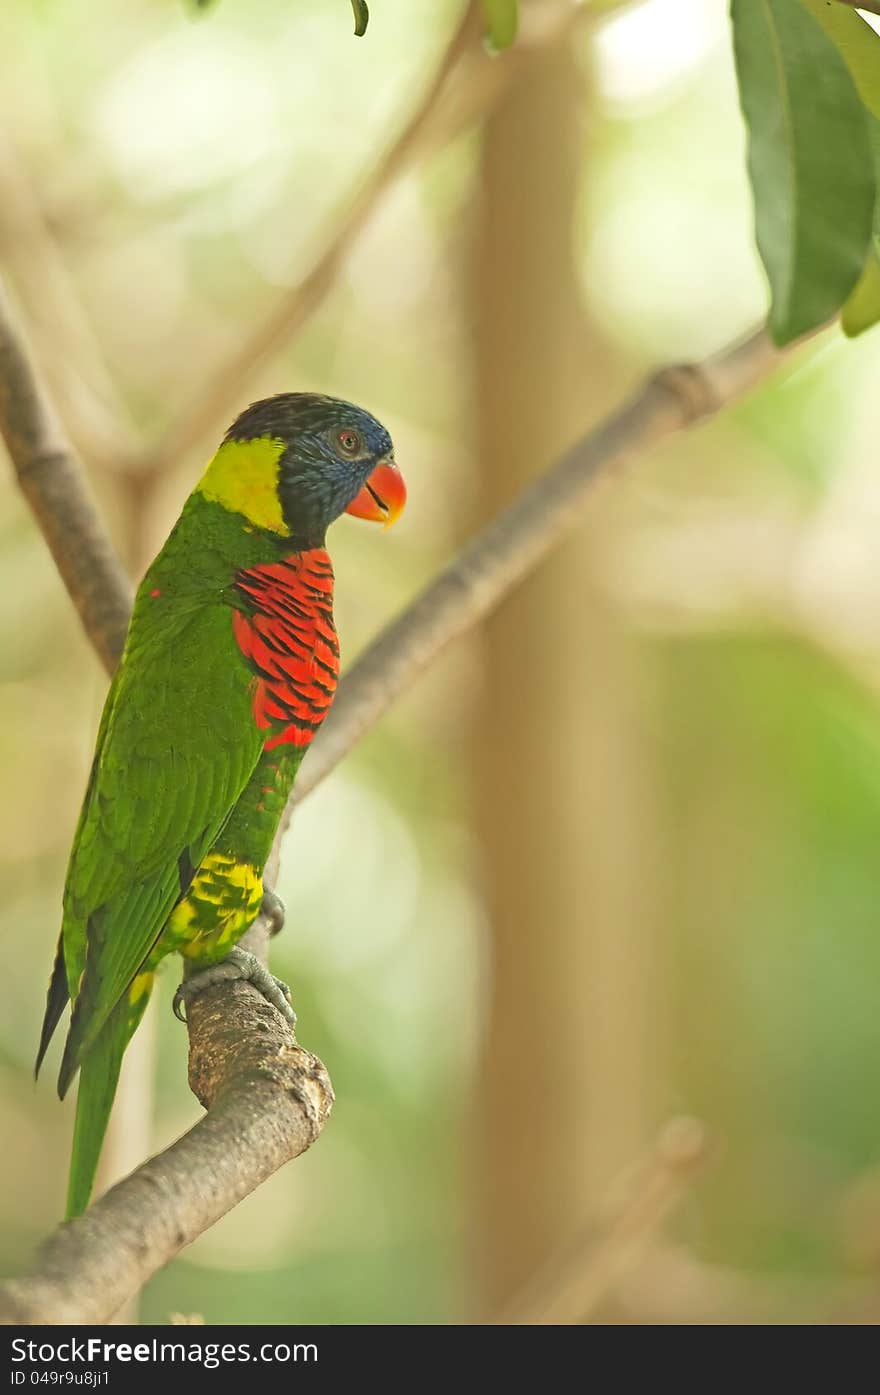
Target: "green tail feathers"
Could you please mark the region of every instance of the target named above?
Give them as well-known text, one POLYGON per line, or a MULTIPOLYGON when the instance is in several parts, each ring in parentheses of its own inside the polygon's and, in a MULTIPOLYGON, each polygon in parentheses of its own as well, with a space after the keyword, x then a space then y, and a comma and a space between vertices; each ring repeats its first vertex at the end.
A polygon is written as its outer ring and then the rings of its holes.
MULTIPOLYGON (((81 1059, 66 1212, 66 1220, 80 1215, 88 1205, 117 1086, 124 1052, 144 1013, 153 985, 154 973, 146 971, 136 977, 129 991, 118 1003, 81 1059)), ((63 950, 60 941, 48 993, 46 1010, 35 1069, 38 1073, 50 1040, 68 1001, 68 989, 64 969, 63 950)), ((63 1097, 79 1062, 66 1051, 59 1081, 59 1095, 63 1097)))
POLYGON ((80 1069, 66 1211, 66 1220, 82 1214, 89 1202, 117 1085, 124 1052, 143 1015, 153 983, 153 974, 143 973, 135 981, 132 993, 123 998, 113 1011, 85 1056, 80 1069))
POLYGON ((63 938, 59 937, 53 969, 47 993, 47 999, 45 1012, 34 1070, 35 1080, 38 1076, 40 1069, 51 1039, 69 1000, 69 993, 64 959, 63 938))

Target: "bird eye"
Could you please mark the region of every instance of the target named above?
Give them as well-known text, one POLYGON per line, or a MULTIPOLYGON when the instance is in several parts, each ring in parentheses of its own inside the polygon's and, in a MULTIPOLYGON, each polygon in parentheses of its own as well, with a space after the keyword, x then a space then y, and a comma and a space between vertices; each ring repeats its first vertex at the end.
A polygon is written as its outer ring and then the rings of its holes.
POLYGON ((362 439, 358 432, 351 430, 344 430, 339 432, 337 437, 338 443, 343 452, 348 455, 354 456, 360 453, 362 449, 362 439))

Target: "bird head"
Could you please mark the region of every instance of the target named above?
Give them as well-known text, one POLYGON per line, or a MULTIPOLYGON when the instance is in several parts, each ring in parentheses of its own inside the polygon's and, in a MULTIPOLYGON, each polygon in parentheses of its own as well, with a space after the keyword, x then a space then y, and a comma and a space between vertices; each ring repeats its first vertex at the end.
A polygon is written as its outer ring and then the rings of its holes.
POLYGON ((370 413, 350 403, 318 394, 285 393, 253 403, 234 422, 197 488, 206 497, 242 514, 250 525, 284 536, 301 548, 322 545, 328 526, 343 513, 386 524, 392 523, 404 507, 407 491, 395 462, 390 434, 370 413))

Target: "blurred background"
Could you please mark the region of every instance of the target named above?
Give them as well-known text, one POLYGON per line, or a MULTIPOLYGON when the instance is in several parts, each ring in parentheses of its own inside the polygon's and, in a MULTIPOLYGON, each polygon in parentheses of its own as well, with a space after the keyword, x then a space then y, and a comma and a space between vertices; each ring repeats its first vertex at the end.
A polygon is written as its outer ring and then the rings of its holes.
MULTIPOLYGON (((704 1164, 663 1225, 653 1227, 582 1317, 603 1323, 874 1321, 880 1314, 880 1119, 875 1100, 880 1057, 880 475, 877 470, 879 333, 849 343, 831 333, 800 350, 750 398, 599 487, 577 535, 481 629, 438 662, 296 814, 279 884, 290 913, 272 967, 293 983, 301 1040, 328 1063, 338 1100, 322 1139, 173 1262, 141 1295, 140 1320, 164 1324, 175 1311, 215 1322, 445 1323, 496 1317, 558 1249, 637 1199, 668 1118, 695 1115, 711 1139, 704 1164)), ((160 544, 227 424, 253 397, 301 387, 332 392, 369 406, 392 430, 411 496, 403 521, 386 537, 346 519, 332 533, 343 661, 349 663, 461 542, 659 363, 702 357, 748 329, 765 314, 724 0, 524 1, 520 45, 495 59, 461 36, 462 0, 375 0, 367 38, 354 40, 346 0, 226 0, 196 16, 178 0, 6 0, 0 11, 0 266, 69 433, 82 453, 117 544, 136 576, 160 544)), ((30 1072, 58 924, 62 880, 106 684, 10 473, 0 497, 0 937, 0 1264, 14 1273, 62 1210, 72 1110, 30 1072)), ((201 1112, 186 1087, 186 1035, 171 1016, 172 964, 126 1069, 104 1183, 177 1137, 201 1112)))

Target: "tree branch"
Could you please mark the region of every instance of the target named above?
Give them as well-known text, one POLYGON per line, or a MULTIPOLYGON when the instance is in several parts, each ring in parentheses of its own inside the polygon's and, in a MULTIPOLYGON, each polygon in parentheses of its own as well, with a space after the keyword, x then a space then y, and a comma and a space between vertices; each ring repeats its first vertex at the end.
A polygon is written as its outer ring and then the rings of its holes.
POLYGON ((177 458, 217 430, 218 423, 225 424, 230 402, 237 401, 269 358, 307 322, 332 287, 340 267, 386 192, 408 167, 431 126, 437 108, 463 55, 478 44, 482 26, 480 0, 470 0, 418 105, 372 175, 353 200, 334 233, 307 274, 278 300, 277 304, 224 365, 220 367, 197 398, 166 433, 142 468, 149 469, 173 456, 177 458))
POLYGON ((136 464, 137 473, 150 474, 224 428, 231 401, 239 400, 268 360, 301 331, 328 296, 345 261, 384 198, 418 156, 448 143, 486 112, 535 53, 559 42, 579 24, 601 16, 593 7, 564 0, 541 14, 539 22, 525 14, 516 46, 490 58, 482 42, 483 14, 480 0, 469 1, 415 109, 366 182, 354 196, 334 232, 307 273, 280 298, 266 318, 244 337, 242 344, 212 376, 206 386, 136 464))
POLYGON ((112 1189, 76 1221, 59 1227, 45 1244, 31 1273, 0 1286, 0 1322, 21 1324, 104 1323, 158 1269, 283 1165, 306 1150, 318 1135, 333 1103, 332 1087, 321 1061, 296 1044, 274 1009, 248 985, 236 983, 208 990, 190 1004, 190 1085, 208 1112, 185 1136, 112 1189))
POLYGON ((0 258, 6 267, 8 283, 16 288, 18 301, 26 313, 30 335, 39 352, 44 371, 70 435, 90 461, 112 466, 131 454, 130 436, 123 424, 128 419, 124 403, 38 195, 33 178, 10 135, 0 132, 0 201, 5 226, 0 227, 0 258))
POLYGON ((19 331, 15 326, 9 301, 0 283, 0 429, 21 488, 35 516, 84 627, 108 672, 112 672, 122 650, 131 604, 131 587, 99 516, 82 469, 56 419, 19 331))

